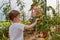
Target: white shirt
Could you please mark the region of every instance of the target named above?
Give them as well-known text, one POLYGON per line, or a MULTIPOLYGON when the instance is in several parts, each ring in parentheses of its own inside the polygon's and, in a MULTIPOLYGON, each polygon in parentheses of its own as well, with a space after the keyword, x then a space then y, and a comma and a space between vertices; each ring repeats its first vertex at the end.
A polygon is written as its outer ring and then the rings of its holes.
POLYGON ((25 24, 13 23, 9 28, 9 30, 10 40, 24 40, 23 37, 24 25, 25 24))

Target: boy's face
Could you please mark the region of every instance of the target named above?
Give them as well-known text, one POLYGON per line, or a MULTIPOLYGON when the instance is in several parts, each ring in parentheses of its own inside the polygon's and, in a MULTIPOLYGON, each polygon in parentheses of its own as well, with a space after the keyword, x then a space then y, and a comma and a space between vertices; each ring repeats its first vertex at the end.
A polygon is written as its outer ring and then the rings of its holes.
POLYGON ((19 14, 15 19, 16 22, 19 22, 23 20, 21 18, 19 14))

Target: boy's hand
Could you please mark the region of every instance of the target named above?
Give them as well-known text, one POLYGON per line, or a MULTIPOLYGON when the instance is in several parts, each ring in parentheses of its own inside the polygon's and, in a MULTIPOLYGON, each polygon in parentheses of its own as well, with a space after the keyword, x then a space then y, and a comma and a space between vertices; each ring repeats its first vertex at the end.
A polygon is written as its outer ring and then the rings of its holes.
POLYGON ((33 24, 29 25, 25 25, 25 29, 30 29, 34 27, 36 27, 34 26, 38 23, 39 19, 38 17, 33 24))
POLYGON ((40 19, 38 18, 34 21, 37 23, 40 19))

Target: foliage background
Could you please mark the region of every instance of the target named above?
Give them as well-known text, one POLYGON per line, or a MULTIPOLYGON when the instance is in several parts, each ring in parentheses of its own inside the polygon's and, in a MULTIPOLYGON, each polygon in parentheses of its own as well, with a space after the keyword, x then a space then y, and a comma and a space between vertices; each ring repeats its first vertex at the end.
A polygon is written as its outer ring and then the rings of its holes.
MULTIPOLYGON (((40 20, 38 24, 37 24, 35 29, 36 29, 38 34, 40 34, 41 32, 45 32, 44 35, 43 35, 45 39, 46 37, 47 39, 48 40, 50 38, 50 40, 60 40, 60 35, 59 37, 60 33, 60 29, 59 31, 60 23, 60 15, 57 13, 56 12, 54 8, 50 6, 46 6, 46 4, 42 1, 43 2, 38 2, 41 0, 38 0, 31 5, 31 9, 29 10, 32 10, 34 6, 38 5, 39 4, 40 5, 42 10, 43 10, 42 12, 41 11, 37 12, 36 18, 37 18, 39 17, 41 19, 40 20), (48 12, 51 8, 53 16, 52 18, 50 15, 46 15, 46 12, 45 11, 46 9, 48 12), (40 17, 39 16, 37 15, 41 13, 38 13, 41 12, 42 13, 43 12, 44 14, 40 17), (48 38, 47 37, 48 34, 49 35, 48 38), (45 9, 44 11, 44 7, 45 7, 45 9), (53 27, 52 28, 52 29, 49 28, 53 27), (55 26, 56 29, 54 29, 55 26), (47 33, 47 35, 45 35, 46 33, 47 33), (51 38, 49 37, 51 36, 51 38), (42 6, 42 4, 43 4, 43 5, 42 6), (42 17, 43 18, 41 18, 41 17, 42 17), (55 31, 52 31, 53 30, 55 31)), ((8 33, 9 27, 11 24, 9 21, 8 14, 9 10, 11 10, 10 5, 10 1, 9 4, 6 5, 6 7, 4 7, 3 11, 6 16, 6 18, 7 22, 0 22, 0 40, 7 40, 9 37, 8 33)), ((29 21, 30 20, 26 21, 24 20, 25 16, 24 11, 22 17, 23 17, 23 21, 21 23, 25 24, 29 24, 28 25, 32 23, 29 21)), ((24 7, 23 3, 20 2, 22 1, 17 0, 18 7, 20 5, 21 5, 21 9, 22 11, 24 7)), ((26 32, 27 32, 27 31, 26 30, 26 32)), ((43 33, 42 33, 42 34, 43 34, 43 33)))

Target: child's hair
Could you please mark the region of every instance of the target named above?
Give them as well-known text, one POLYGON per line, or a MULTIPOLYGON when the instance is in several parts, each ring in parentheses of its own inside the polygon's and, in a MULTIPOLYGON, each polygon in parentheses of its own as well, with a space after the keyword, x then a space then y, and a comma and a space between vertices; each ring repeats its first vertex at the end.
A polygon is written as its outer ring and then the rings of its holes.
POLYGON ((13 20, 13 19, 19 15, 21 13, 17 12, 19 11, 13 10, 9 12, 9 18, 12 22, 13 20))

